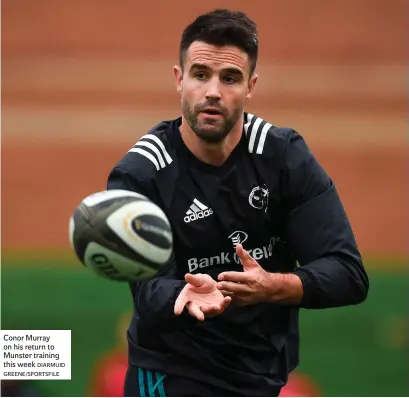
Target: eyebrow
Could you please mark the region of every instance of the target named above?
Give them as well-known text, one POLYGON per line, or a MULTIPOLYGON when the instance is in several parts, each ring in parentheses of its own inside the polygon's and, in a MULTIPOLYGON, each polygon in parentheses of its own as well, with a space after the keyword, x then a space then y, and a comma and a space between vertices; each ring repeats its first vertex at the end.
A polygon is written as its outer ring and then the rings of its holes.
MULTIPOLYGON (((205 64, 195 63, 191 65, 190 70, 212 70, 212 68, 205 64)), ((232 67, 227 67, 229 68, 224 68, 223 67, 222 72, 239 75, 243 76, 243 72, 240 69, 232 67)))

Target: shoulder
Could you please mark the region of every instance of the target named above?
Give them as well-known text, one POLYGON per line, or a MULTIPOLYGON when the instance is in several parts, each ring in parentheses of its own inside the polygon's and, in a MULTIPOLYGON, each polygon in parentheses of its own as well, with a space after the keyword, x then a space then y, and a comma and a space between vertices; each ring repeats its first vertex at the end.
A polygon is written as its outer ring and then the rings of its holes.
POLYGON ((326 191, 334 184, 324 169, 313 154, 306 142, 303 136, 292 128, 275 126, 259 117, 251 114, 245 114, 245 120, 244 129, 248 142, 248 149, 251 155, 261 159, 261 163, 266 166, 271 174, 272 170, 279 170, 283 182, 282 187, 282 195, 293 203, 302 203, 326 191))
POLYGON ((292 141, 298 137, 302 137, 292 128, 288 127, 279 127, 266 120, 261 117, 249 113, 245 113, 244 130, 248 143, 248 149, 249 153, 260 156, 266 159, 272 158, 281 161, 285 159, 288 148, 292 141))
POLYGON ((318 164, 317 160, 312 152, 303 136, 297 131, 290 127, 278 127, 258 116, 246 112, 245 116, 244 131, 248 141, 248 150, 251 155, 259 159, 269 167, 275 167, 281 170, 304 170, 307 168, 311 168, 313 164, 318 164))
POLYGON ((175 152, 171 145, 168 136, 168 131, 173 121, 163 121, 154 127, 145 134, 141 136, 133 146, 128 149, 128 150, 114 167, 114 169, 122 169, 138 180, 145 180, 155 178, 156 175, 171 167, 174 163, 175 159, 175 152))

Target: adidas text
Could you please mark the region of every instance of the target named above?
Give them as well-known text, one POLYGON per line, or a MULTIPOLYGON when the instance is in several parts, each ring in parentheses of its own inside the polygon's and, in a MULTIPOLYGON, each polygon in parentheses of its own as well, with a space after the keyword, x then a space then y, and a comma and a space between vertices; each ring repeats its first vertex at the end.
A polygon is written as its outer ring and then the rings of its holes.
POLYGON ((189 215, 187 215, 184 217, 184 221, 187 223, 200 219, 207 217, 213 214, 213 210, 209 208, 209 209, 199 211, 189 215))

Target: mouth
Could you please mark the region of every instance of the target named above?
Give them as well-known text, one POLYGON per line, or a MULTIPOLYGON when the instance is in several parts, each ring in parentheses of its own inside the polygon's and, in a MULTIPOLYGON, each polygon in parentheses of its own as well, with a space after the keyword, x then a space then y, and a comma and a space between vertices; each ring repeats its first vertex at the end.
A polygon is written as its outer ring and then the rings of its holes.
POLYGON ((214 116, 219 116, 223 113, 216 108, 213 108, 209 107, 202 110, 201 113, 203 113, 207 115, 214 116))

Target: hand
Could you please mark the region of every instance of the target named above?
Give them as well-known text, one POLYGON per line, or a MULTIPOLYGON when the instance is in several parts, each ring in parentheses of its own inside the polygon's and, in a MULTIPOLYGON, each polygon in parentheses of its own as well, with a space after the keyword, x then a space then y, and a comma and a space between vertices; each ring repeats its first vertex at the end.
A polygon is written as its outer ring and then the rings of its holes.
POLYGON ((197 318, 199 321, 203 321, 207 317, 211 317, 219 315, 227 308, 231 301, 229 296, 224 297, 224 296, 217 288, 217 282, 208 275, 206 274, 186 274, 185 278, 187 285, 183 288, 175 302, 174 311, 175 315, 180 315, 185 307, 188 309, 190 315, 197 318))
POLYGON ((247 305, 267 301, 272 293, 272 287, 273 275, 264 270, 258 263, 239 243, 236 247, 236 252, 242 263, 244 272, 236 272, 230 271, 219 274, 218 279, 220 281, 217 286, 221 293, 224 295, 232 298, 234 302, 240 305, 247 305))

